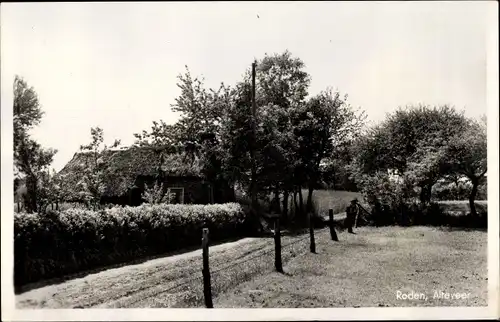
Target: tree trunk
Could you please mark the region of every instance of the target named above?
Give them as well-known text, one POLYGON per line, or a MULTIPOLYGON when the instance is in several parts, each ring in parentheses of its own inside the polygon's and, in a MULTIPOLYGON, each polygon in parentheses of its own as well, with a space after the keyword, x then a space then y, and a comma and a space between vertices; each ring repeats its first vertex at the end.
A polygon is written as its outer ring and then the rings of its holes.
POLYGON ((306 212, 311 212, 313 207, 312 206, 312 202, 313 190, 314 190, 312 185, 309 185, 308 190, 307 202, 306 207, 306 212))
POLYGON ((469 202, 471 214, 473 216, 477 216, 477 213, 475 205, 475 200, 478 190, 479 181, 477 180, 473 180, 472 183, 473 184, 471 192, 469 196, 469 202))
POLYGON ((432 184, 425 184, 421 186, 420 196, 420 200, 422 204, 426 204, 430 202, 431 198, 431 196, 432 184))
POLYGON ((425 202, 425 186, 422 185, 420 188, 421 188, 420 193, 420 194, 419 198, 421 203, 424 204, 425 202))
POLYGON ((280 213, 281 213, 280 198, 279 194, 280 195, 279 189, 280 188, 276 187, 274 192, 273 209, 275 212, 280 213))
POLYGON ((36 177, 31 176, 27 176, 26 179, 26 186, 27 190, 26 195, 26 211, 29 213, 37 212, 37 182, 36 177))
MULTIPOLYGON (((283 217, 286 218, 288 217, 288 207, 289 191, 287 190, 286 189, 283 193, 283 217)), ((278 204, 279 206, 279 203, 278 204)))
POLYGON ((304 205, 302 191, 301 187, 299 186, 298 188, 297 186, 299 198, 299 215, 301 219, 305 219, 303 218, 304 212, 304 205))
POLYGON ((297 195, 297 191, 295 190, 293 194, 293 200, 294 212, 294 216, 298 215, 297 214, 298 204, 297 195))

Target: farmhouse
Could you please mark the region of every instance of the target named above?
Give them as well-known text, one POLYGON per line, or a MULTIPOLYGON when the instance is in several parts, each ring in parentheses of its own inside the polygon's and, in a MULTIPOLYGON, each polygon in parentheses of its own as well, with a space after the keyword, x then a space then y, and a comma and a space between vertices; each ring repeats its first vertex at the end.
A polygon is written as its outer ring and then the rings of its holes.
MULTIPOLYGON (((146 186, 150 187, 156 182, 163 182, 164 191, 172 196, 170 203, 202 204, 219 203, 234 201, 234 190, 223 180, 210 180, 202 174, 200 160, 196 158, 191 158, 184 154, 163 154, 153 149, 138 147, 132 147, 127 149, 117 150, 110 150, 103 153, 101 163, 104 185, 104 190, 101 203, 107 203, 136 206, 144 202, 142 196, 146 186)), ((81 201, 80 193, 84 175, 83 168, 95 163, 92 153, 79 152, 74 155, 72 159, 58 174, 64 176, 68 186, 72 187, 71 201, 81 201)))

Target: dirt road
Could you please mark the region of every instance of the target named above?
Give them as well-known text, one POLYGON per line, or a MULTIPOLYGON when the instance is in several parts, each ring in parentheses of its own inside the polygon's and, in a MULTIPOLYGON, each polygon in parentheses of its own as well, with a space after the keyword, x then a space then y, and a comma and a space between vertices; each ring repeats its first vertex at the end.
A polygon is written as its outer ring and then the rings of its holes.
MULTIPOLYGON (((53 285, 45 286, 16 295, 16 308, 119 308, 172 307, 203 306, 202 276, 201 272, 202 266, 201 249, 178 255, 150 260, 140 264, 108 269, 103 271, 53 285)), ((274 269, 274 244, 272 238, 246 238, 238 241, 210 247, 210 267, 212 274, 212 289, 214 296, 219 292, 228 288, 241 281, 251 278, 255 273, 274 269)), ((284 248, 283 260, 296 256, 301 252, 305 251, 307 242, 302 236, 282 236, 283 245, 299 242, 284 248)))

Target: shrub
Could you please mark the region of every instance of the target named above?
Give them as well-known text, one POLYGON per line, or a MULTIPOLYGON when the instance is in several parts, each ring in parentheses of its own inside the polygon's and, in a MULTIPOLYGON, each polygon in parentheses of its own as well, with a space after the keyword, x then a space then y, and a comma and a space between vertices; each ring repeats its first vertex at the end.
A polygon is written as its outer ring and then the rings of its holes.
POLYGON ((385 173, 380 172, 370 176, 364 176, 361 181, 363 188, 362 192, 369 206, 370 204, 372 217, 368 219, 378 226, 399 224, 397 225, 410 225, 412 222, 412 216, 418 210, 417 197, 417 192, 413 187, 410 180, 408 180, 404 177, 395 177, 385 173))
MULTIPOLYGON (((472 190, 472 184, 467 181, 464 182, 462 181, 457 184, 453 183, 438 183, 433 186, 432 191, 432 195, 433 199, 441 201, 448 200, 468 200, 472 190)), ((484 183, 478 186, 478 192, 476 196, 476 200, 487 200, 487 183, 484 183)))
POLYGON ((15 286, 43 279, 56 277, 102 266, 139 258, 143 256, 159 254, 201 244, 202 226, 210 229, 211 240, 218 240, 245 235, 249 229, 247 217, 238 203, 217 205, 170 205, 166 204, 152 205, 142 205, 138 207, 117 207, 96 211, 77 209, 69 209, 61 212, 51 211, 43 215, 37 214, 15 214, 14 224, 15 286))
MULTIPOLYGON (((404 178, 395 179, 385 174, 380 173, 363 179, 363 191, 365 198, 371 206, 371 218, 368 220, 378 226, 391 225, 401 225, 405 226, 412 225, 448 226, 453 227, 480 228, 486 228, 486 209, 483 205, 479 207, 481 216, 472 217, 463 215, 459 216, 450 213, 447 209, 450 205, 437 203, 421 204, 418 198, 418 190, 413 188, 411 181, 404 178)), ((462 207, 468 207, 468 202, 457 202, 462 207)))

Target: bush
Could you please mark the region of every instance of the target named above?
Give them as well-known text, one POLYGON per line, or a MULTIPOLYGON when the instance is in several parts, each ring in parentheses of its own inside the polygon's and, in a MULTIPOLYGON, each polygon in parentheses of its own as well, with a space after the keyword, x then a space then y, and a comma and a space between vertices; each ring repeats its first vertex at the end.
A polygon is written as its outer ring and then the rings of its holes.
POLYGON ((380 172, 370 176, 364 176, 362 179, 363 188, 362 192, 367 202, 371 208, 371 215, 368 219, 377 226, 392 225, 401 225, 406 226, 412 223, 413 214, 418 211, 417 196, 417 192, 413 187, 410 181, 403 177, 393 177, 385 173, 380 172))
POLYGON ((201 244, 202 227, 209 227, 212 241, 244 235, 249 229, 247 217, 238 203, 216 205, 142 205, 138 207, 117 207, 96 211, 77 209, 70 209, 62 212, 50 211, 46 214, 15 214, 14 223, 14 233, 15 285, 17 286, 43 279, 62 276, 84 270, 131 260, 148 255, 153 255, 201 244))
MULTIPOLYGON (((485 228, 486 224, 485 207, 481 205, 478 208, 481 215, 476 217, 463 215, 457 216, 446 210, 451 206, 437 203, 421 204, 418 198, 418 190, 413 188, 410 181, 407 181, 403 178, 396 180, 385 174, 380 173, 370 177, 365 177, 363 181, 364 187, 363 191, 365 198, 371 206, 371 216, 367 219, 377 226, 392 225, 400 225, 404 226, 415 225, 447 226, 454 227, 479 228, 485 228)), ((462 208, 468 206, 468 202, 458 202, 462 208)))
MULTIPOLYGON (((458 185, 454 183, 439 183, 434 185, 432 189, 432 195, 433 199, 441 201, 448 200, 468 200, 472 190, 472 184, 469 182, 459 182, 458 185)), ((487 184, 485 183, 478 186, 478 192, 476 196, 476 200, 487 200, 487 184)))

